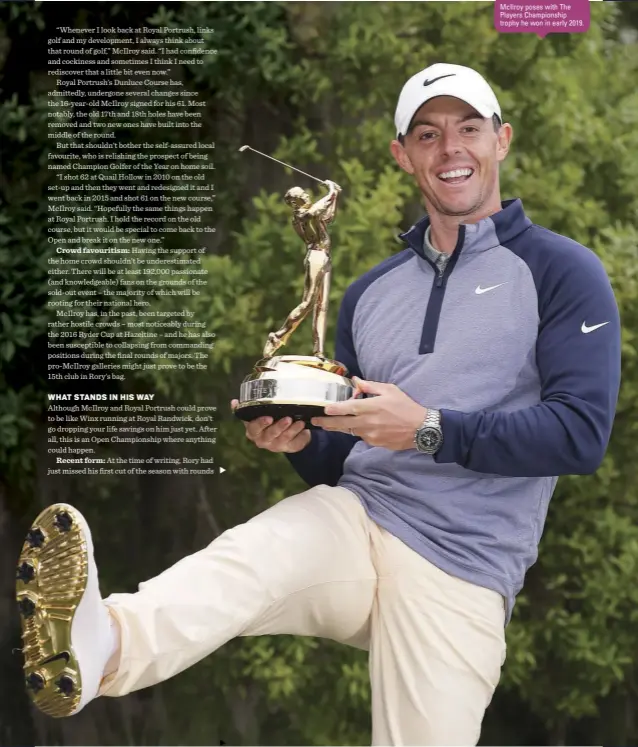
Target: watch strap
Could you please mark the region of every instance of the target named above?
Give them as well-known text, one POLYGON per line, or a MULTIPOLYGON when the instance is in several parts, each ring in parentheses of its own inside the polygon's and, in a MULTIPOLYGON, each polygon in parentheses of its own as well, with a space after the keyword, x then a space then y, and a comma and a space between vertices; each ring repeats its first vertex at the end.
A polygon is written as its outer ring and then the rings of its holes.
MULTIPOLYGON (((422 423, 415 432, 414 441, 417 450, 423 451, 423 448, 419 444, 419 435, 426 428, 438 431, 442 440, 441 414, 439 410, 428 408, 426 415, 422 423)), ((428 451, 427 453, 437 453, 428 451)))

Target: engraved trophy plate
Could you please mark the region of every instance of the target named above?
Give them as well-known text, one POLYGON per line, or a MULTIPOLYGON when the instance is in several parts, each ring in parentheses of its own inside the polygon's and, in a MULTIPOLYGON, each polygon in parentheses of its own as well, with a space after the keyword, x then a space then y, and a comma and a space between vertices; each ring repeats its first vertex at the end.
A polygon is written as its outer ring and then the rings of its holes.
POLYGON ((255 368, 255 372, 245 378, 240 388, 239 403, 235 413, 240 419, 249 420, 268 415, 276 419, 290 417, 294 420, 304 419, 307 423, 313 417, 324 414, 324 407, 328 404, 347 400, 353 396, 354 386, 347 376, 347 369, 334 361, 321 361, 313 356, 277 356, 268 360, 261 361, 255 368))

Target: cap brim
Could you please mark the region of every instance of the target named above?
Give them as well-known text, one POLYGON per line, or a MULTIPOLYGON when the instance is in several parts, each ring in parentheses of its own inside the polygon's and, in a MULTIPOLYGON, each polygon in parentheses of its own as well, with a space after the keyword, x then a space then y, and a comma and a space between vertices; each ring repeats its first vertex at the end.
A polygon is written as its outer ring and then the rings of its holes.
POLYGON ((473 108, 484 118, 492 117, 496 112, 490 108, 472 100, 472 96, 467 96, 461 95, 447 91, 429 92, 414 109, 410 116, 408 121, 404 123, 402 130, 396 134, 401 135, 406 135, 409 129, 411 123, 415 115, 422 106, 429 101, 435 98, 445 96, 459 99, 473 108))

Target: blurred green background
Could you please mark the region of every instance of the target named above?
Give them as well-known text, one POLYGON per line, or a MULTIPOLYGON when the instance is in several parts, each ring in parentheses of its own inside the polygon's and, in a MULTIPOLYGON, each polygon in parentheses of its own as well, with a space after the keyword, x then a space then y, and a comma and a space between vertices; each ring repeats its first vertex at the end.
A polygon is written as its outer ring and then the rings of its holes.
MULTIPOLYGON (((395 101, 405 79, 430 63, 442 61, 476 66, 493 84, 515 133, 512 151, 502 169, 502 197, 520 196, 531 219, 593 248, 605 263, 617 295, 623 322, 623 382, 609 455, 595 476, 561 479, 551 505, 538 563, 531 570, 507 631, 508 655, 501 683, 485 718, 482 745, 637 745, 638 667, 638 506, 637 471, 638 194, 635 183, 638 166, 638 3, 591 3, 592 26, 586 34, 537 36, 494 32, 492 2, 344 2, 2 3, 0 9, 0 484, 0 744, 78 745, 369 744, 369 689, 366 654, 324 641, 290 636, 236 640, 173 681, 120 699, 101 699, 73 719, 49 720, 32 710, 22 688, 19 628, 13 599, 14 565, 25 531, 37 510, 57 500, 73 502, 93 525, 103 592, 135 590, 137 583, 287 495, 306 488, 281 455, 260 452, 245 441, 243 427, 230 416, 228 403, 260 354, 266 336, 300 299, 304 248, 289 226, 282 193, 293 184, 312 188, 312 182, 237 148, 246 143, 344 187, 343 198, 333 232, 334 250, 329 339, 342 293, 351 280, 402 247, 395 237, 423 213, 416 188, 389 157, 395 101), (207 373, 149 372, 112 385, 114 391, 155 391, 167 402, 218 404, 220 418, 216 459, 228 472, 208 478, 46 478, 46 377, 47 184, 47 91, 56 83, 46 75, 47 41, 57 26, 211 26, 219 54, 173 72, 208 102, 201 131, 119 132, 122 140, 188 138, 215 141, 215 235, 166 237, 167 246, 206 247, 207 289, 185 302, 218 338, 207 373)), ((309 321, 300 328, 286 352, 308 352, 311 338, 309 321)), ((170 308, 171 300, 157 299, 157 307, 170 308)))

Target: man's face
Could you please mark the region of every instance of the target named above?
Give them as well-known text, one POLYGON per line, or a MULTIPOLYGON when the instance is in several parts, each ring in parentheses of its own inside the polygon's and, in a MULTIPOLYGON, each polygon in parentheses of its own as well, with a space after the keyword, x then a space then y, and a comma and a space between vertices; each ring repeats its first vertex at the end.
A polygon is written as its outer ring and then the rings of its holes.
POLYGON ((482 118, 474 109, 464 102, 452 97, 442 96, 429 100, 417 111, 402 146, 398 140, 392 141, 391 150, 399 165, 408 173, 414 175, 425 200, 428 211, 450 216, 470 216, 486 211, 500 210, 500 197, 498 163, 507 155, 512 133, 510 124, 503 124, 497 134, 491 120, 482 118))

